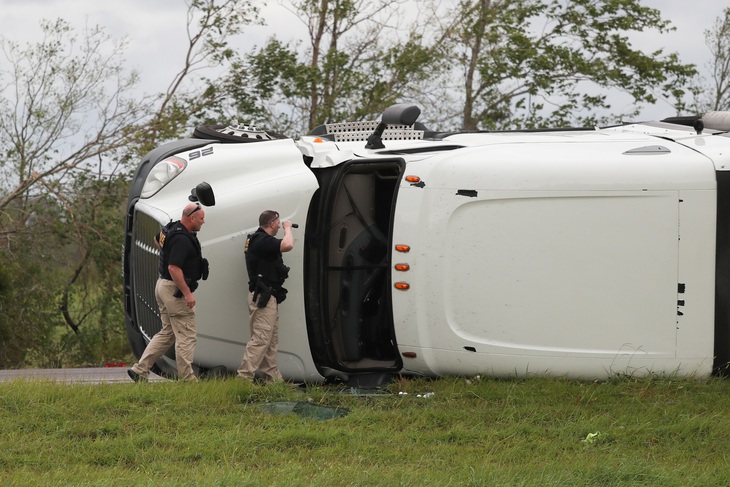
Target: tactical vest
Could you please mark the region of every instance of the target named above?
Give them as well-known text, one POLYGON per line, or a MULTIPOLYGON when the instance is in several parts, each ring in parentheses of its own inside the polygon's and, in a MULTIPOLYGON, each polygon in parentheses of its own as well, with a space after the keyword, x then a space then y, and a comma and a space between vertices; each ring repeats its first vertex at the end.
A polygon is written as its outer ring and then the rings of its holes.
POLYGON ((159 273, 162 278, 167 279, 171 279, 168 268, 171 248, 171 243, 174 238, 180 238, 180 236, 184 236, 190 240, 196 250, 196 256, 188 262, 185 262, 182 269, 186 279, 196 283, 200 280, 203 274, 203 267, 202 248, 197 238, 185 228, 180 221, 175 221, 167 224, 160 233, 158 240, 161 248, 159 264, 159 273))
POLYGON ((249 251, 252 244, 259 238, 265 234, 265 232, 256 232, 247 236, 244 251, 249 281, 249 290, 253 292, 258 277, 260 275, 266 285, 276 290, 280 289, 288 276, 289 268, 283 262, 282 252, 278 252, 277 259, 270 261, 256 256, 249 251))

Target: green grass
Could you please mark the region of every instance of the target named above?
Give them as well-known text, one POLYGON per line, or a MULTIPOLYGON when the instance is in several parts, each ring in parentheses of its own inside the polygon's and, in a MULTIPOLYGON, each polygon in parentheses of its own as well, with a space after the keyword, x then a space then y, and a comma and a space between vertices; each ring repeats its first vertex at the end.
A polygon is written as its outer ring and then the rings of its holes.
POLYGON ((504 381, 451 378, 436 381, 402 380, 388 386, 389 395, 354 395, 332 386, 312 386, 302 393, 281 385, 263 387, 243 384, 232 379, 191 384, 173 382, 140 384, 74 385, 22 381, 0 384, 0 485, 138 486, 143 485, 260 486, 375 486, 612 485, 710 486, 730 484, 730 380, 618 380, 596 383, 543 379, 504 381), (324 421, 295 414, 275 414, 263 405, 290 401, 348 409, 348 415, 324 421), (417 397, 432 391, 433 397, 417 397))

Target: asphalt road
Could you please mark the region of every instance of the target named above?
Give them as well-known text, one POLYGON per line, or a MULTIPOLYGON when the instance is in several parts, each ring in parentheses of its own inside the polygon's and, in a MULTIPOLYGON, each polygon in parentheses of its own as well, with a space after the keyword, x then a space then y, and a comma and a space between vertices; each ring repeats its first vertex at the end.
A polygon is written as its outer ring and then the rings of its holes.
MULTIPOLYGON (((7 382, 17 380, 32 380, 49 381, 71 383, 87 383, 91 384, 112 383, 131 383, 133 382, 128 375, 126 366, 118 367, 84 368, 48 369, 31 369, 9 370, 0 370, 0 382, 7 382)), ((150 377, 151 382, 168 380, 152 373, 151 372, 150 377)))

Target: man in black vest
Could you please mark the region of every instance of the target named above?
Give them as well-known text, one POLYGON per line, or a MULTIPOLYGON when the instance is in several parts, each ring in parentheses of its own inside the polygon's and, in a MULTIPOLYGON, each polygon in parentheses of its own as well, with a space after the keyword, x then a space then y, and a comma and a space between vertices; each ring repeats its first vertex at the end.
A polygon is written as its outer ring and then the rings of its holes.
POLYGON ((128 371, 129 376, 136 382, 148 380, 150 368, 174 343, 178 377, 182 380, 197 381, 192 365, 196 342, 195 299, 194 293, 200 279, 207 279, 208 263, 202 256, 201 247, 196 235, 205 222, 205 211, 199 204, 189 203, 183 210, 181 220, 168 224, 160 235, 157 243, 160 248, 159 275, 155 289, 155 294, 162 322, 162 328, 150 341, 138 363, 134 364, 128 371))
POLYGON ((242 362, 237 372, 244 381, 252 382, 257 369, 267 380, 281 381, 282 377, 277 365, 276 356, 278 348, 278 306, 286 297, 286 289, 281 287, 288 276, 289 268, 283 264, 282 253, 291 251, 295 245, 292 230, 292 223, 288 221, 281 222, 278 213, 272 210, 266 210, 259 216, 259 227, 255 233, 248 236, 244 250, 249 280, 248 307, 249 307, 251 337, 246 346, 242 362), (275 237, 282 226, 284 233, 283 240, 275 237))

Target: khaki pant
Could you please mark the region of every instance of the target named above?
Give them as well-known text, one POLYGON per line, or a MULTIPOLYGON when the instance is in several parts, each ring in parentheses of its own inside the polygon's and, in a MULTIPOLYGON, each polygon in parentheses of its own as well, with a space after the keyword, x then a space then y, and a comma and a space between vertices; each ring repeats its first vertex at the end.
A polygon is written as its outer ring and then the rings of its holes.
POLYGON ((138 363, 132 365, 132 370, 145 377, 149 377, 149 371, 154 364, 174 343, 178 377, 179 379, 193 381, 197 380, 192 368, 192 363, 196 342, 196 333, 195 308, 188 308, 184 298, 177 298, 172 295, 178 290, 173 281, 159 278, 156 284, 155 294, 161 317, 162 329, 151 339, 138 363))
POLYGON ((246 347, 241 365, 237 372, 239 377, 252 380, 257 369, 271 380, 278 381, 283 380, 276 362, 278 347, 278 306, 274 295, 270 298, 265 308, 259 308, 253 300, 253 293, 248 293, 248 300, 251 337, 246 347))

